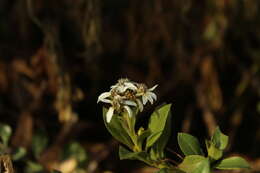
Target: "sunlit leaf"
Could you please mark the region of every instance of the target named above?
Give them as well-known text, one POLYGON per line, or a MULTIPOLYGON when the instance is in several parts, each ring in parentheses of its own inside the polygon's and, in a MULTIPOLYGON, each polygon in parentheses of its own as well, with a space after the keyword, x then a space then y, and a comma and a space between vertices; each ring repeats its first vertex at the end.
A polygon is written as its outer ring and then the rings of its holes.
POLYGON ((190 156, 186 156, 183 161, 179 166, 179 168, 183 171, 187 173, 210 173, 210 164, 209 159, 199 155, 188 155, 190 156))
POLYGON ((218 169, 239 169, 244 168, 249 169, 250 167, 250 166, 247 161, 240 157, 234 156, 235 157, 231 157, 221 160, 215 167, 218 169))
POLYGON ((221 150, 223 150, 227 147, 228 141, 228 136, 225 135, 221 132, 219 127, 217 127, 213 135, 211 140, 212 142, 215 146, 217 148, 221 150))
POLYGON ((211 141, 206 140, 206 142, 205 140, 208 154, 208 156, 212 159, 214 160, 212 161, 220 159, 223 155, 223 150, 221 150, 216 147, 215 146, 211 141))

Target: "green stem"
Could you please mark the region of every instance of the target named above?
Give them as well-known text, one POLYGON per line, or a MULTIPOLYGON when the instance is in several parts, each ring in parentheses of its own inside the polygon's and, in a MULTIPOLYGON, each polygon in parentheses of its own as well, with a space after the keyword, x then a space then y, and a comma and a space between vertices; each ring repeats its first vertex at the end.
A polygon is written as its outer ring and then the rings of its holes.
POLYGON ((128 134, 130 137, 134 145, 133 150, 133 151, 137 152, 141 152, 143 150, 139 147, 138 142, 137 140, 138 138, 135 132, 135 119, 132 119, 136 117, 134 116, 130 118, 128 114, 126 113, 124 113, 123 116, 126 121, 125 120, 126 124, 126 125, 128 129, 128 134))
MULTIPOLYGON (((135 152, 142 152, 142 148, 138 143, 138 136, 135 131, 135 119, 136 117, 134 116, 130 118, 128 114, 126 113, 123 114, 123 119, 126 121, 123 121, 125 127, 127 128, 127 132, 132 141, 134 145, 132 149, 135 152)), ((171 168, 171 164, 170 166, 166 161, 162 160, 156 160, 146 159, 145 162, 146 163, 151 166, 154 167, 161 169, 162 168, 171 168)), ((147 152, 146 150, 145 152, 147 152)))

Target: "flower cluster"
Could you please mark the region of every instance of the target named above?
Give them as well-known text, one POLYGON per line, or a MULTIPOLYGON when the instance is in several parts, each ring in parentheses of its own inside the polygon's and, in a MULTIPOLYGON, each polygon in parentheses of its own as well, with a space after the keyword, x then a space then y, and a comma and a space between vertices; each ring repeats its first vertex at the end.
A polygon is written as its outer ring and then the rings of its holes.
POLYGON ((97 102, 102 102, 110 104, 112 106, 110 106, 106 115, 106 121, 109 123, 115 111, 118 113, 125 112, 125 111, 128 113, 129 117, 133 117, 133 113, 132 108, 136 108, 138 112, 139 111, 142 112, 144 106, 148 101, 152 104, 157 98, 157 97, 153 91, 157 86, 157 85, 153 86, 152 88, 148 88, 145 84, 141 83, 133 82, 126 78, 122 79, 119 79, 117 83, 115 85, 111 86, 111 88, 109 92, 105 92, 100 95, 97 102))

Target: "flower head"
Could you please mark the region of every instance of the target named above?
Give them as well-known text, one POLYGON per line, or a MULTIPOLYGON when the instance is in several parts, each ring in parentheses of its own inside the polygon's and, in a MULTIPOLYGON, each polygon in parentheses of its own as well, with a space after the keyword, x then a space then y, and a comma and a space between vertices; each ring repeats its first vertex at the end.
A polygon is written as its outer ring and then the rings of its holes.
POLYGON ((109 124, 115 112, 118 114, 123 113, 121 112, 125 112, 129 115, 130 119, 133 115, 134 110, 142 112, 144 106, 148 101, 152 104, 157 98, 154 92, 152 91, 158 86, 156 85, 148 90, 147 86, 145 84, 133 82, 126 78, 121 78, 123 79, 119 79, 117 83, 111 87, 110 91, 102 93, 98 98, 97 102, 103 102, 109 104, 110 104, 110 106, 107 112, 106 116, 106 120, 109 124))

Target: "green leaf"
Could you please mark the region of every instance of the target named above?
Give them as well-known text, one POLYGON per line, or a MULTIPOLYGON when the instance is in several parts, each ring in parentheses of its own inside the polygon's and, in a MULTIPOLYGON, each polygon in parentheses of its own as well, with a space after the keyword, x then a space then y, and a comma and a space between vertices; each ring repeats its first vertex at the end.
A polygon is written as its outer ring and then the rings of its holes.
POLYGON ((231 157, 221 160, 215 167, 215 168, 220 169, 237 169, 244 168, 249 169, 250 167, 250 166, 247 161, 240 157, 234 156, 235 157, 231 157))
POLYGON ((199 142, 197 138, 189 134, 185 133, 178 133, 178 143, 181 150, 184 154, 185 156, 192 155, 204 155, 204 154, 201 148, 200 149, 200 145, 199 142))
POLYGON ((145 140, 151 133, 149 129, 147 130, 142 129, 144 128, 140 128, 138 131, 138 138, 137 139, 138 145, 141 149, 143 145, 143 143, 145 140))
POLYGON ((209 159, 199 155, 188 155, 190 156, 186 156, 183 161, 179 166, 179 168, 183 171, 187 173, 210 173, 210 164, 209 159))
POLYGON ((122 146, 120 146, 119 149, 119 156, 120 160, 128 159, 131 160, 137 160, 142 161, 148 164, 151 164, 151 161, 148 154, 145 152, 132 152, 128 150, 122 146))
POLYGON ((210 173, 210 163, 208 159, 203 161, 199 164, 199 166, 191 173, 210 173))
POLYGON ((121 122, 121 121, 118 115, 114 115, 109 123, 107 123, 106 118, 106 114, 108 110, 105 108, 103 108, 103 117, 104 123, 106 127, 110 133, 114 138, 130 148, 133 148, 133 144, 126 130, 122 127, 121 122))
POLYGON ((213 161, 220 159, 223 155, 223 150, 221 150, 215 147, 215 145, 210 141, 206 140, 206 142, 205 140, 206 144, 208 155, 212 160, 213 158, 213 161))
POLYGON ((161 135, 157 141, 155 142, 151 148, 151 149, 150 153, 152 158, 157 159, 155 158, 163 159, 165 156, 164 150, 166 146, 168 141, 171 134, 171 121, 172 123, 171 119, 172 117, 170 112, 167 118, 165 127, 161 135))
POLYGON ((165 128, 167 119, 170 112, 171 104, 167 104, 155 110, 152 114, 149 121, 148 128, 150 130, 151 134, 147 139, 146 148, 147 149, 150 147, 159 139, 163 132, 165 128))
POLYGON ((47 146, 48 142, 48 138, 46 133, 45 135, 45 132, 41 131, 39 131, 35 133, 32 139, 32 150, 35 157, 38 158, 43 151, 47 146))
POLYGON ((12 130, 10 126, 5 124, 0 124, 0 137, 4 145, 4 146, 8 146, 8 142, 11 136, 12 132, 12 130))
POLYGON ((27 152, 25 148, 21 147, 19 147, 12 156, 12 160, 16 161, 22 158, 26 155, 27 152))
POLYGON ((211 140, 212 142, 215 146, 217 148, 221 150, 223 150, 227 147, 228 141, 228 136, 225 135, 221 132, 219 127, 217 127, 213 135, 211 140))
POLYGON ((146 145, 146 149, 147 149, 153 145, 159 138, 162 134, 164 132, 162 131, 158 131, 160 132, 155 132, 149 136, 148 136, 146 145))

